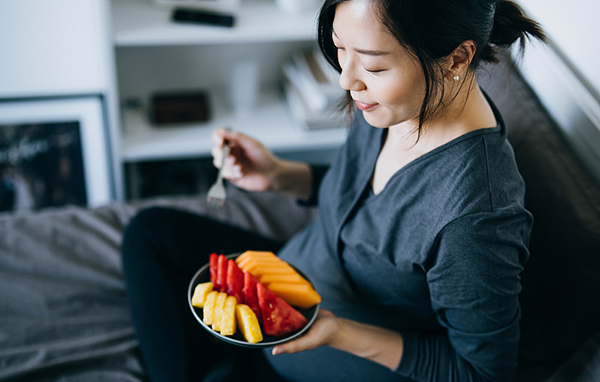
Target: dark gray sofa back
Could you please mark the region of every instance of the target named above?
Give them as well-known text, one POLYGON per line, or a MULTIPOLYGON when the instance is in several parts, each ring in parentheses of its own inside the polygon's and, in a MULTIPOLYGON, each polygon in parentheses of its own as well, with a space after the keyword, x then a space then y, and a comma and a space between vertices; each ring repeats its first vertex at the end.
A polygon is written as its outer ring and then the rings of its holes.
POLYGON ((578 159, 533 93, 510 65, 505 64, 484 70, 480 75, 480 84, 495 102, 505 118, 510 140, 514 148, 519 168, 526 182, 526 207, 535 216, 530 246, 531 255, 522 277, 523 289, 521 299, 522 308, 520 361, 522 369, 545 370, 539 375, 551 373, 596 333, 600 333, 600 186, 578 159))

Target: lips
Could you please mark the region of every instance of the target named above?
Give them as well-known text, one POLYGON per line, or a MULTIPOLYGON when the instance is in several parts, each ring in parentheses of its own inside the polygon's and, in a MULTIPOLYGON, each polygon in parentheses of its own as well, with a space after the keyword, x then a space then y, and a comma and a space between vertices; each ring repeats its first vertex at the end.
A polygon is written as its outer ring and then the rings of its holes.
POLYGON ((355 100, 355 103, 358 109, 359 109, 362 111, 369 111, 373 109, 378 105, 376 104, 371 104, 362 102, 355 100))

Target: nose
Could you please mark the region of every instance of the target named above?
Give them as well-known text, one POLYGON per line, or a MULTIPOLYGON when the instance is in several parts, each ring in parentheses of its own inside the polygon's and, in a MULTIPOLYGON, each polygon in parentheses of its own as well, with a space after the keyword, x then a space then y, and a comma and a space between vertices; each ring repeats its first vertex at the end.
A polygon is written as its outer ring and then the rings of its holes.
POLYGON ((364 90, 365 86, 364 82, 360 78, 357 72, 358 70, 355 63, 350 60, 346 59, 342 63, 340 59, 340 65, 342 69, 339 78, 339 83, 342 88, 349 91, 359 91, 364 90))

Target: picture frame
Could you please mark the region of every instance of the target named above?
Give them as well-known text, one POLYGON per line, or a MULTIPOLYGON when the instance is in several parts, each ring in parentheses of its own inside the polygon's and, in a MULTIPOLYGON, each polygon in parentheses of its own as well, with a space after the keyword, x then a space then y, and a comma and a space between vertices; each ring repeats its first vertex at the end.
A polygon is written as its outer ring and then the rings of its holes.
POLYGON ((0 101, 0 205, 2 211, 14 211, 41 208, 71 204, 95 207, 103 205, 111 201, 115 194, 111 168, 108 133, 102 99, 98 96, 84 96, 71 98, 21 99, 0 101))

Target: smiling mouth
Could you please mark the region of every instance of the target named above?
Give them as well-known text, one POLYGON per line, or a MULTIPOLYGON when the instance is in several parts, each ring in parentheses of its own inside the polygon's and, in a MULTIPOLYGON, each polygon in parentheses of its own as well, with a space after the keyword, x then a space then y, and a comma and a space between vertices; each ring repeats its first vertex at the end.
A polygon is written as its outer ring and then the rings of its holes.
POLYGON ((365 103, 355 100, 355 103, 358 109, 359 109, 362 111, 369 111, 376 107, 378 105, 376 104, 371 104, 365 103))

